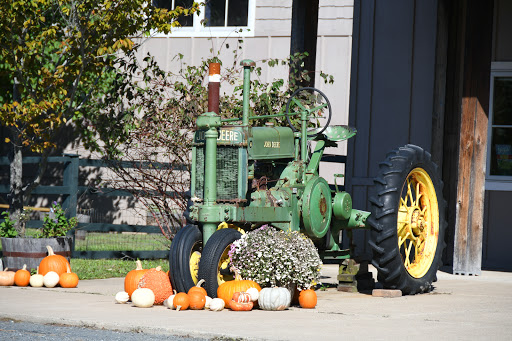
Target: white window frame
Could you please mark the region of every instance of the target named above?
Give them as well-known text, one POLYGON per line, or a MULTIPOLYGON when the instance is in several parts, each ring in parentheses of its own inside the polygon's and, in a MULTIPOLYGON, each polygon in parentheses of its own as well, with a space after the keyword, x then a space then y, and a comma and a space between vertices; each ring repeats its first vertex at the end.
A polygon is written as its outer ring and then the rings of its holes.
POLYGON ((498 175, 490 175, 491 159, 491 146, 492 142, 493 114, 494 92, 494 82, 495 78, 504 77, 512 77, 512 62, 491 62, 491 75, 489 112, 488 129, 487 156, 485 190, 504 191, 512 191, 512 176, 498 175))
MULTIPOLYGON (((207 27, 202 25, 201 22, 204 18, 205 14, 205 9, 204 4, 200 4, 200 15, 193 15, 193 27, 181 27, 173 28, 171 34, 157 33, 152 36, 157 37, 249 37, 254 36, 255 22, 256 0, 248 0, 248 25, 237 27, 233 26, 225 27, 207 27)), ((226 15, 225 22, 227 23, 228 13, 226 9, 226 15)), ((172 0, 173 7, 174 9, 174 0, 172 0)), ((231 1, 238 1, 236 0, 228 0, 231 1)))

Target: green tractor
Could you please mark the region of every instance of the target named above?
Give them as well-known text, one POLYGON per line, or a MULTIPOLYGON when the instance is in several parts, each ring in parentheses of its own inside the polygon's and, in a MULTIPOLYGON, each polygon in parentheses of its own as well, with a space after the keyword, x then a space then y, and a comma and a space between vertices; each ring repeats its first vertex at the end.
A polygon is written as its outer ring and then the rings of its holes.
MULTIPOLYGON (((444 242, 446 204, 442 197, 442 182, 429 153, 417 146, 407 145, 389 153, 380 166, 379 175, 375 178, 374 195, 370 197, 371 212, 353 209, 351 195, 339 189, 337 185, 332 188, 325 179, 319 176, 319 165, 326 148, 353 137, 356 133, 355 129, 345 126, 330 126, 331 107, 326 95, 314 88, 301 88, 288 99, 285 112, 267 116, 249 116, 249 100, 250 72, 255 62, 244 60, 243 114, 239 125, 232 125, 233 119, 223 119, 212 111, 198 116, 192 151, 191 180, 191 202, 186 214, 189 224, 178 231, 171 245, 169 256, 171 281, 174 288, 183 293, 203 278, 209 296, 216 297, 218 285, 235 278, 229 267, 228 251, 231 244, 245 232, 267 223, 284 230, 301 231, 313 240, 323 258, 342 260, 351 258, 351 249, 341 249, 339 233, 345 230, 351 238, 353 229, 370 229, 370 242, 373 253, 372 264, 378 269, 378 279, 385 288, 400 289, 404 295, 430 291, 441 261, 444 242), (250 126, 249 120, 285 116, 290 127, 278 127, 268 124, 262 127, 250 126)), ((344 176, 337 173, 335 179, 344 176)))

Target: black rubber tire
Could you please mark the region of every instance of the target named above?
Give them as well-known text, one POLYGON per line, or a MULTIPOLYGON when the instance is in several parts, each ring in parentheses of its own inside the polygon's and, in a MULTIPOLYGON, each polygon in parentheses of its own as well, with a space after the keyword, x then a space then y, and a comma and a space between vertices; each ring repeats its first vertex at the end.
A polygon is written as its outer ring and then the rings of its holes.
POLYGON ((179 292, 187 292, 191 287, 195 285, 190 270, 190 260, 192 252, 196 250, 201 251, 202 243, 202 234, 199 228, 195 225, 187 225, 179 230, 172 241, 169 253, 169 264, 170 268, 169 275, 173 289, 179 292))
POLYGON ((240 239, 242 235, 239 231, 229 228, 225 228, 217 231, 210 237, 204 248, 199 265, 199 270, 198 279, 204 279, 205 283, 204 287, 207 291, 208 295, 213 298, 217 297, 217 290, 219 285, 217 277, 219 272, 219 263, 224 252, 234 241, 240 239))
POLYGON ((443 198, 442 193, 443 184, 436 164, 432 162, 430 153, 415 145, 407 145, 387 154, 386 160, 379 164, 379 176, 374 179, 374 195, 370 196, 371 214, 368 220, 371 230, 369 242, 373 252, 372 264, 378 269, 378 278, 385 288, 401 290, 404 295, 410 295, 418 293, 429 292, 432 288, 432 283, 436 278, 436 273, 442 262, 442 253, 446 244, 444 238, 447 225, 446 218, 446 202, 443 198), (422 168, 430 176, 437 197, 439 214, 439 232, 433 261, 425 274, 419 278, 411 276, 405 266, 399 249, 397 228, 398 210, 403 186, 410 172, 417 168, 422 168))

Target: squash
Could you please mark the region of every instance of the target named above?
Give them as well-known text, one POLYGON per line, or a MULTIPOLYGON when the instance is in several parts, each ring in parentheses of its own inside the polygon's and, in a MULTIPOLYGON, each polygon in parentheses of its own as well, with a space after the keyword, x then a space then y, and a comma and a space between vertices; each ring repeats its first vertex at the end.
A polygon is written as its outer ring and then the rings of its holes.
POLYGON ((15 272, 11 271, 8 271, 8 267, 7 269, 6 267, 4 271, 0 271, 0 286, 12 286, 14 283, 15 272))
POLYGON ((169 296, 163 303, 163 305, 169 309, 174 310, 175 308, 174 304, 173 303, 174 298, 177 292, 175 291, 177 290, 173 290, 173 295, 169 296))
POLYGON ((59 283, 61 287, 66 288, 73 288, 77 287, 79 280, 78 276, 76 273, 72 273, 68 265, 67 267, 67 271, 64 273, 60 275, 59 283))
POLYGON ((225 305, 225 303, 223 299, 219 298, 213 298, 210 303, 209 305, 209 309, 212 311, 221 311, 224 309, 225 305))
POLYGON ((173 304, 177 311, 183 310, 187 310, 190 304, 190 300, 188 294, 181 292, 183 293, 180 293, 176 294, 173 300, 173 304))
POLYGON ((192 310, 200 310, 204 309, 206 302, 206 297, 202 292, 198 291, 192 291, 194 292, 188 294, 189 298, 189 308, 192 310))
POLYGON ((197 284, 189 289, 188 293, 189 295, 193 292, 199 292, 203 294, 205 296, 207 296, 207 292, 205 288, 201 287, 202 283, 206 282, 205 281, 204 279, 200 279, 197 284))
POLYGON ((118 304, 126 304, 129 299, 130 298, 127 292, 123 291, 121 291, 116 294, 115 299, 118 304))
POLYGON ((151 269, 146 272, 141 278, 138 284, 138 288, 148 288, 152 290, 155 296, 155 305, 162 305, 165 300, 173 293, 173 289, 171 284, 169 278, 165 272, 161 271, 161 267, 159 265, 157 268, 151 269))
POLYGON ((258 301, 259 307, 264 310, 270 310, 274 311, 279 310, 283 310, 289 307, 291 302, 291 295, 290 291, 286 288, 280 287, 276 287, 272 288, 265 288, 260 291, 258 301))
POLYGON ((56 286, 59 282, 59 274, 54 271, 49 271, 43 277, 43 283, 45 287, 52 288, 56 286))
POLYGON ((206 301, 205 304, 205 309, 209 309, 210 307, 210 303, 211 305, 212 298, 208 296, 205 296, 206 301))
POLYGON ((244 303, 238 302, 234 300, 231 300, 229 308, 234 311, 249 311, 253 309, 254 303, 251 301, 244 303))
POLYGON ((233 295, 232 300, 238 303, 245 303, 252 302, 251 295, 245 292, 235 292, 233 295))
POLYGON ((299 298, 299 305, 303 308, 310 309, 315 308, 315 307, 317 303, 317 296, 314 290, 310 289, 306 289, 308 290, 304 290, 300 291, 299 298))
POLYGON ((41 287, 44 285, 43 280, 43 275, 39 274, 39 267, 37 267, 36 274, 32 275, 29 282, 30 286, 35 287, 41 287))
POLYGON ((244 292, 250 288, 255 288, 259 291, 261 291, 261 288, 259 284, 251 280, 243 280, 235 269, 235 279, 232 281, 227 281, 223 283, 218 287, 217 292, 217 297, 221 298, 224 300, 226 308, 229 307, 230 302, 235 292, 244 292))
POLYGON ((31 277, 30 273, 26 268, 26 264, 24 264, 23 268, 17 271, 16 272, 14 276, 14 283, 15 285, 24 287, 28 285, 30 281, 30 277, 31 277))
POLYGON ((137 259, 136 264, 136 268, 133 270, 129 271, 125 278, 124 283, 124 288, 125 292, 127 292, 130 298, 132 294, 138 287, 139 282, 141 278, 148 270, 149 269, 144 269, 143 270, 141 261, 137 259))
POLYGON ((50 271, 56 272, 59 276, 67 271, 66 265, 70 267, 70 265, 66 258, 60 255, 54 253, 52 247, 48 245, 47 248, 48 252, 48 256, 42 259, 39 265, 39 273, 44 276, 50 271))
POLYGON ((133 303, 136 307, 145 308, 147 308, 152 307, 155 301, 155 296, 152 290, 148 288, 139 288, 134 291, 131 296, 131 299, 133 303))
POLYGON ((259 297, 259 293, 258 289, 254 288, 251 288, 247 289, 246 293, 250 295, 252 303, 257 301, 259 297))

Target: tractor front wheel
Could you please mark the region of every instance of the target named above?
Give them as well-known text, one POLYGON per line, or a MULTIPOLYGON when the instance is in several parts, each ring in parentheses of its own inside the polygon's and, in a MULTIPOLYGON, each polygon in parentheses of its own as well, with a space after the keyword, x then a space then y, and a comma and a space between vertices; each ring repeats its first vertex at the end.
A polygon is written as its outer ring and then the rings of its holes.
POLYGON ((169 275, 173 288, 179 292, 188 292, 189 289, 197 283, 198 264, 201 257, 202 241, 202 235, 200 229, 195 225, 187 225, 179 230, 172 241, 169 254, 169 264, 170 268, 169 275))
POLYGON ((241 238, 242 234, 237 230, 230 228, 225 228, 216 231, 208 240, 204 248, 199 266, 199 271, 198 278, 205 280, 205 288, 209 296, 213 298, 217 297, 217 290, 220 284, 233 279, 236 277, 229 267, 229 257, 228 253, 233 242, 241 238))
POLYGON ((371 228, 370 244, 373 250, 372 264, 377 268, 379 281, 387 288, 401 290, 404 295, 426 292, 430 291, 438 269, 441 264, 442 253, 445 246, 444 238, 446 226, 445 210, 446 204, 442 196, 442 181, 438 172, 438 168, 431 160, 431 155, 421 148, 413 145, 408 145, 388 154, 386 160, 380 164, 379 176, 374 179, 375 193, 370 199, 372 210, 368 222, 371 228))

